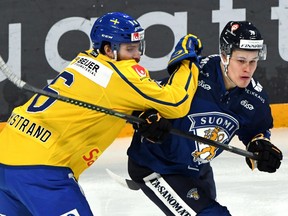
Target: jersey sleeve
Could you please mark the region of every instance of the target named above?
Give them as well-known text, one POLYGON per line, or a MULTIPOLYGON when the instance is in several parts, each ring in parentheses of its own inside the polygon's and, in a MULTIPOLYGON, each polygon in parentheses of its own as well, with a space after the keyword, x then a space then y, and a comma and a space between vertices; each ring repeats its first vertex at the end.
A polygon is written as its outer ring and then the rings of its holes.
POLYGON ((129 87, 125 92, 129 92, 129 102, 131 106, 134 106, 135 110, 146 110, 152 108, 158 110, 161 115, 166 118, 177 118, 185 116, 189 110, 192 100, 198 85, 198 77, 199 71, 197 66, 190 61, 184 60, 177 71, 170 77, 169 81, 166 85, 162 85, 150 78, 149 73, 146 69, 137 64, 129 67, 128 68, 129 73, 125 72, 114 65, 114 69, 129 87))
POLYGON ((259 134, 263 134, 266 138, 270 139, 271 134, 269 129, 273 128, 273 119, 271 111, 269 104, 266 103, 262 104, 259 103, 255 110, 257 110, 252 118, 252 116, 251 115, 250 123, 242 126, 239 131, 238 134, 239 139, 246 145, 257 135, 259 134))

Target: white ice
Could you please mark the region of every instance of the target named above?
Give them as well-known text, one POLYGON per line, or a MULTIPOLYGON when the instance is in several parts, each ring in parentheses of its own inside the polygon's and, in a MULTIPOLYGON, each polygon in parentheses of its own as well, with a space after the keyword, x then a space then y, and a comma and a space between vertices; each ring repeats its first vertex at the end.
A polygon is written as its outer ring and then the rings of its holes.
MULTIPOLYGON (((234 216, 283 216, 288 215, 288 147, 287 139, 288 137, 288 128, 278 128, 272 130, 272 135, 271 139, 273 143, 281 148, 284 156, 281 167, 277 172, 272 174, 260 172, 258 170, 252 171, 247 166, 243 157, 230 152, 224 152, 211 163, 214 170, 218 196, 217 200, 223 205, 227 206, 230 212, 234 216)), ((95 216, 162 216, 164 215, 140 190, 134 191, 124 187, 115 181, 105 172, 106 167, 115 173, 129 179, 127 171, 127 158, 126 151, 132 138, 128 137, 126 138, 118 138, 102 155, 91 167, 82 174, 79 181, 85 193, 92 210, 95 216)), ((230 144, 242 149, 244 146, 236 138, 230 144)))

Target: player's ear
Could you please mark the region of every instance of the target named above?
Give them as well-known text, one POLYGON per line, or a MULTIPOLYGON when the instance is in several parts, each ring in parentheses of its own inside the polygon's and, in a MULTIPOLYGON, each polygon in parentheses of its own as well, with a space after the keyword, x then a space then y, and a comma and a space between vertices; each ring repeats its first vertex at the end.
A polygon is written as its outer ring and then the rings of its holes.
POLYGON ((113 50, 112 50, 110 45, 106 44, 104 47, 105 56, 106 54, 109 58, 114 59, 114 55, 113 50))

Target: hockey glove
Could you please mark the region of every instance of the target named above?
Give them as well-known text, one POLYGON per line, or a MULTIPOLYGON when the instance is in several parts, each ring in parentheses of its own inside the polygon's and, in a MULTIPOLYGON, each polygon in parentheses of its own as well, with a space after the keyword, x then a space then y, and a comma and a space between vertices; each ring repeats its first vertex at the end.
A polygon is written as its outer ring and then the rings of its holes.
POLYGON ((264 136, 260 136, 252 139, 247 146, 247 150, 254 153, 259 156, 259 159, 256 161, 252 159, 246 157, 246 162, 251 169, 258 168, 259 171, 267 172, 271 173, 276 172, 276 170, 280 167, 281 161, 283 157, 282 152, 266 138, 264 136))
POLYGON ((192 34, 188 34, 180 39, 175 48, 175 49, 170 58, 167 69, 169 74, 171 75, 179 66, 182 60, 187 59, 191 60, 198 63, 198 55, 200 55, 203 48, 202 45, 201 40, 197 38, 198 37, 192 34))
POLYGON ((144 122, 146 123, 134 124, 133 126, 142 136, 151 142, 156 143, 160 143, 165 140, 165 139, 168 135, 172 127, 172 124, 166 119, 160 116, 160 114, 154 109, 150 109, 142 113, 138 116, 146 121, 144 122))

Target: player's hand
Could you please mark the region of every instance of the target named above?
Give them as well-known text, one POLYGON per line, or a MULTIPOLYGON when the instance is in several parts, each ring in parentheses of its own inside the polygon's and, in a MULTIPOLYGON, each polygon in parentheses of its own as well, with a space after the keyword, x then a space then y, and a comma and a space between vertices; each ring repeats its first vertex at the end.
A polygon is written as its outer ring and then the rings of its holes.
POLYGON ((183 59, 188 59, 198 63, 198 55, 200 55, 202 50, 203 49, 201 40, 196 36, 192 34, 188 34, 180 39, 175 48, 175 49, 170 58, 167 69, 169 74, 171 74, 177 69, 183 59))
POLYGON ((160 116, 160 115, 157 110, 153 109, 150 109, 142 113, 138 116, 146 121, 145 122, 145 123, 138 124, 134 124, 133 127, 144 137, 151 142, 156 143, 160 143, 165 140, 165 139, 168 135, 172 127, 172 124, 166 119, 160 116))
POLYGON ((276 170, 280 167, 282 158, 283 158, 282 152, 266 138, 262 136, 254 138, 253 138, 247 146, 247 150, 254 153, 259 156, 259 159, 256 161, 252 159, 250 159, 246 157, 246 162, 251 169, 258 168, 259 171, 262 171, 271 173, 276 172, 276 170))

